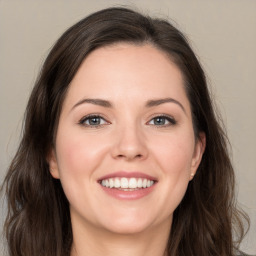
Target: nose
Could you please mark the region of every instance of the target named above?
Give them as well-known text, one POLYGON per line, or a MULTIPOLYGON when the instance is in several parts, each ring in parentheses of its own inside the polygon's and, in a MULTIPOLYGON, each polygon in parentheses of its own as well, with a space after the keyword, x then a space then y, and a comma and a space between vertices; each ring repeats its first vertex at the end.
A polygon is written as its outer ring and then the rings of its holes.
POLYGON ((146 144, 146 139, 143 133, 140 128, 135 125, 134 126, 130 125, 129 127, 121 128, 116 132, 115 136, 115 140, 113 144, 112 151, 112 157, 116 159, 123 159, 127 161, 131 161, 137 159, 142 160, 148 157, 148 150, 146 144))

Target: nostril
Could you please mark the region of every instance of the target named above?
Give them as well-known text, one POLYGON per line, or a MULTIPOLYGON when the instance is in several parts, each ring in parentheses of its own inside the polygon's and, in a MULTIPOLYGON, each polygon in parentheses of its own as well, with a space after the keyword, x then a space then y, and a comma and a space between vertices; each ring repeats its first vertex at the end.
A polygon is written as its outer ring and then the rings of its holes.
POLYGON ((131 155, 127 154, 126 155, 124 154, 120 154, 115 157, 119 158, 123 158, 132 159, 137 159, 135 158, 139 159, 143 158, 143 155, 141 154, 134 155, 130 154, 131 155))

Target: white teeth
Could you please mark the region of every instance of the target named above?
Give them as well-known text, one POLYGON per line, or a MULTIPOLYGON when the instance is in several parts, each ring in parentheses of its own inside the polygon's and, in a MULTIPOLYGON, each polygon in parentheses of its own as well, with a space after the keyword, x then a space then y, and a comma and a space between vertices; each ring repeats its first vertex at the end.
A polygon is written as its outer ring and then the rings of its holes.
MULTIPOLYGON (((119 188, 121 185, 120 180, 118 179, 114 179, 114 186, 115 188, 119 188)), ((102 183, 104 181, 103 179, 102 183)))
POLYGON ((129 188, 136 188, 137 186, 137 182, 135 178, 131 178, 129 181, 129 188))
POLYGON ((138 188, 142 188, 142 179, 140 177, 137 182, 137 184, 138 188))
POLYGON ((129 186, 129 182, 127 178, 121 178, 120 183, 121 181, 121 188, 128 188, 129 186))
POLYGON ((112 188, 123 189, 121 190, 129 191, 129 189, 135 189, 151 187, 154 183, 154 181, 153 180, 138 178, 127 178, 124 177, 120 178, 112 178, 106 179, 101 181, 101 185, 105 187, 112 188))
POLYGON ((147 179, 144 179, 142 184, 143 188, 146 188, 147 186, 147 179))
POLYGON ((110 188, 114 187, 114 181, 111 177, 109 180, 109 184, 110 188))

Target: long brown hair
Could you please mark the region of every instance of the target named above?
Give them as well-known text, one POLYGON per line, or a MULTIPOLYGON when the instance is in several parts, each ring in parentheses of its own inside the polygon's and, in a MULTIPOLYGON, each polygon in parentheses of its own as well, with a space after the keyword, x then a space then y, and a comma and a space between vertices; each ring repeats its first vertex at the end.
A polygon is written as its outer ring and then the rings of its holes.
POLYGON ((5 229, 8 246, 9 256, 69 256, 72 243, 72 231, 69 212, 69 204, 62 189, 60 181, 52 178, 47 161, 47 155, 55 143, 55 137, 63 101, 69 85, 81 64, 88 54, 97 48, 120 42, 126 42, 134 44, 151 44, 168 55, 171 61, 177 65, 183 74, 185 89, 191 106, 195 136, 199 139, 199 132, 203 131, 206 135, 206 149, 201 163, 194 179, 189 183, 187 191, 181 203, 175 211, 167 249, 168 255, 177 256, 227 256, 234 255, 234 251, 239 244, 234 242, 234 236, 239 242, 244 233, 240 212, 236 208, 234 193, 234 172, 230 161, 228 149, 228 140, 214 109, 207 86, 205 75, 196 57, 183 34, 167 21, 148 17, 129 9, 121 8, 108 8, 95 13, 82 20, 67 30, 56 43, 46 59, 31 95, 27 107, 24 122, 22 139, 17 152, 9 168, 4 184, 8 205, 8 213, 5 224, 5 229))

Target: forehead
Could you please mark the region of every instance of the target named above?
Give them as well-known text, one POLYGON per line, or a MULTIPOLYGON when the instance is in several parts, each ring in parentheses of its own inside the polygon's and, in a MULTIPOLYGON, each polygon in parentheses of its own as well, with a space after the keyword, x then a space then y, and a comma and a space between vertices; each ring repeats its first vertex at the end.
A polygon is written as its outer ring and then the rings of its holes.
POLYGON ((150 44, 141 44, 119 43, 99 48, 91 52, 86 58, 79 69, 77 73, 81 73, 81 69, 90 68, 90 71, 97 69, 112 71, 117 75, 117 71, 122 71, 120 70, 124 68, 128 73, 133 71, 133 74, 144 72, 147 76, 145 78, 156 73, 162 70, 162 76, 165 71, 169 72, 171 69, 176 71, 176 76, 182 80, 182 75, 178 67, 173 62, 168 54, 150 44))
POLYGON ((143 100, 145 98, 163 97, 167 96, 179 98, 179 100, 187 101, 182 74, 178 67, 172 62, 169 56, 153 46, 149 44, 139 45, 124 43, 120 43, 100 48, 95 50, 89 54, 81 65, 70 85, 67 96, 67 102, 73 102, 80 97, 91 97, 104 98, 117 101, 125 96, 130 98, 143 100))

